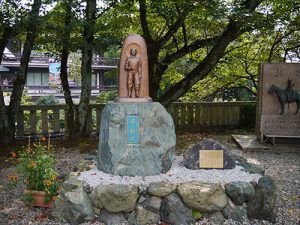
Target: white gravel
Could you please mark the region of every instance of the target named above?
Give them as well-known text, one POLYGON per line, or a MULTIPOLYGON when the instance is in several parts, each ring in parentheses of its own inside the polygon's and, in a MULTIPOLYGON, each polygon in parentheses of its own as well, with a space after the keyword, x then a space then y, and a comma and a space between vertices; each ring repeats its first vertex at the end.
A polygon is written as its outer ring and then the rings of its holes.
POLYGON ((203 169, 199 170, 192 170, 188 169, 183 166, 183 156, 177 156, 173 158, 173 163, 171 168, 166 174, 162 174, 153 176, 137 176, 133 177, 127 176, 118 176, 104 173, 96 168, 80 173, 79 179, 84 181, 92 188, 93 188, 99 185, 114 184, 130 184, 139 186, 140 185, 144 185, 146 186, 153 182, 166 182, 176 184, 194 181, 213 183, 227 183, 233 181, 246 181, 244 182, 257 181, 262 176, 258 174, 250 174, 244 171, 242 171, 242 167, 236 165, 235 169, 229 170, 212 169, 206 170, 203 169))

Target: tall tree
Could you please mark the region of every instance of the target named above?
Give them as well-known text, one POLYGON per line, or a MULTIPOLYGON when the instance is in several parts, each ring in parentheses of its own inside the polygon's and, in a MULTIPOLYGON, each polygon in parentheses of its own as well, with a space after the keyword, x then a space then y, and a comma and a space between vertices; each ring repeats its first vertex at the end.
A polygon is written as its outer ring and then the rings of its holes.
MULTIPOLYGON (((26 30, 27 34, 22 53, 20 67, 13 85, 13 91, 11 97, 9 106, 6 110, 6 116, 3 118, 8 119, 4 122, 0 124, 2 125, 1 132, 1 138, 0 140, 1 144, 5 144, 10 143, 14 140, 15 130, 15 126, 16 116, 19 110, 20 105, 25 83, 26 81, 28 65, 35 38, 36 38, 37 32, 39 14, 42 3, 42 0, 34 0, 29 13, 28 18, 26 30)), ((4 101, 1 99, 0 104, 2 105, 4 101)), ((2 117, 0 120, 4 120, 2 117)), ((3 110, 0 111, 3 112, 3 110)))
MULTIPOLYGON (((3 21, 0 25, 0 50, 0 63, 2 60, 4 51, 12 32, 12 27, 8 24, 5 21, 5 19, 4 10, 1 10, 0 15, 0 20, 3 21)), ((0 87, 0 145, 2 141, 3 142, 7 142, 5 135, 5 131, 8 126, 8 121, 6 109, 4 99, 3 92, 1 86, 0 87)))
MULTIPOLYGON (((74 65, 74 59, 69 60, 70 53, 78 50, 80 46, 78 43, 82 42, 81 31, 81 12, 82 6, 80 2, 72 0, 60 0, 48 13, 45 19, 48 23, 43 23, 36 41, 36 46, 39 46, 39 51, 50 52, 57 57, 56 58, 61 60, 60 75, 60 79, 65 101, 67 106, 66 111, 66 134, 69 138, 73 138, 74 136, 78 136, 78 122, 76 121, 74 101, 73 102, 69 85, 69 80, 74 80, 78 75, 76 70, 76 76, 74 73, 75 70, 71 69, 74 65)), ((76 68, 81 66, 76 64, 76 68)))
POLYGON ((80 132, 81 136, 86 137, 84 136, 89 136, 89 122, 88 124, 90 114, 89 112, 90 110, 89 105, 91 93, 91 87, 92 65, 93 52, 94 30, 96 18, 96 0, 86 0, 85 18, 83 36, 82 56, 81 73, 81 82, 82 84, 81 89, 81 93, 79 107, 79 116, 80 132))
POLYGON ((282 26, 282 21, 289 21, 299 15, 299 7, 295 6, 295 1, 291 0, 284 1, 278 0, 271 1, 263 0, 248 0, 228 1, 208 1, 204 0, 200 1, 177 1, 165 0, 157 1, 138 0, 134 1, 127 1, 114 9, 114 13, 122 12, 115 19, 112 17, 116 14, 108 14, 114 22, 102 21, 106 24, 109 23, 114 25, 114 29, 110 31, 110 35, 120 35, 122 29, 124 36, 132 32, 142 33, 146 41, 148 50, 150 86, 150 94, 153 99, 161 102, 167 106, 172 102, 181 98, 196 84, 207 77, 227 54, 239 45, 239 37, 246 33, 256 32, 266 30, 274 31, 277 26, 282 26), (127 13, 127 24, 120 19, 126 18, 127 13), (123 29, 124 24, 128 26, 123 29), (121 25, 116 24, 118 21, 121 25))
MULTIPOLYGON (((195 47, 194 43, 203 43, 197 47, 198 51, 202 49, 206 51, 197 61, 196 65, 184 74, 182 79, 171 86, 160 96, 155 95, 159 101, 166 105, 167 105, 181 97, 198 82, 208 76, 220 61, 230 50, 230 48, 235 48, 238 43, 238 39, 241 35, 254 30, 269 29, 274 29, 274 25, 278 19, 289 18, 279 12, 279 5, 288 4, 278 1, 271 3, 266 1, 256 0, 244 0, 242 1, 237 1, 235 6, 231 6, 231 10, 226 12, 223 21, 224 27, 217 34, 211 33, 209 38, 201 39, 196 40, 190 44, 185 44, 181 47, 178 48, 171 53, 167 54, 160 61, 160 58, 156 64, 156 70, 152 76, 155 78, 153 82, 161 81, 163 75, 167 70, 170 64, 182 56, 194 51, 190 51, 195 47), (272 7, 274 11, 272 14, 264 13, 268 7, 272 7), (205 50, 205 44, 209 39, 210 41, 205 50)), ((289 9, 297 10, 291 3, 289 9)), ((292 3, 293 1, 288 2, 292 3)))
POLYGON ((61 66, 60 75, 61 83, 63 88, 65 101, 67 105, 67 116, 68 136, 69 138, 73 138, 78 133, 77 129, 77 125, 75 119, 75 109, 71 94, 71 92, 69 86, 68 77, 67 66, 68 62, 68 58, 70 51, 70 46, 71 26, 72 10, 71 6, 73 2, 72 0, 63 0, 63 6, 65 14, 64 21, 64 28, 62 40, 61 61, 61 66))
MULTIPOLYGON (((210 35, 210 37, 200 38, 188 43, 185 22, 187 17, 192 9, 190 5, 195 6, 195 3, 186 4, 181 6, 175 5, 177 12, 176 19, 166 21, 168 29, 158 38, 154 39, 149 27, 147 19, 147 5, 145 0, 139 0, 140 7, 140 16, 143 33, 147 44, 149 55, 149 63, 151 94, 152 97, 167 106, 182 96, 195 84, 209 74, 209 73, 223 56, 228 45, 237 39, 239 35, 251 29, 251 26, 247 27, 246 21, 247 17, 230 16, 228 19, 223 19, 222 23, 226 24, 222 31, 217 33, 217 35, 210 35), (208 47, 207 55, 192 69, 183 76, 185 77, 169 88, 160 96, 156 96, 159 90, 159 86, 163 75, 166 71, 171 63, 183 56, 202 47, 208 47), (160 61, 159 54, 164 46, 171 41, 178 47, 171 53, 167 53, 160 61), (180 47, 176 42, 176 34, 181 27, 184 43, 180 47)), ((260 0, 246 0, 235 10, 239 10, 242 12, 246 12, 251 15, 262 1, 260 0)))

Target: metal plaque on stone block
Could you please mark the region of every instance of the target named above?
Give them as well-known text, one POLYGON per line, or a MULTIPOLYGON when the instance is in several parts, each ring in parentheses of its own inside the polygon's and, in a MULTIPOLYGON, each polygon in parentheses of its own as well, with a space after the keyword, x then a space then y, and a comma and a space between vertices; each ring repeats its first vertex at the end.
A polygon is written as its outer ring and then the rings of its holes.
POLYGON ((223 169, 224 167, 224 151, 222 150, 199 150, 199 168, 206 169, 223 169))
POLYGON ((137 115, 129 115, 131 116, 127 116, 127 143, 130 144, 138 144, 139 142, 139 119, 137 115))

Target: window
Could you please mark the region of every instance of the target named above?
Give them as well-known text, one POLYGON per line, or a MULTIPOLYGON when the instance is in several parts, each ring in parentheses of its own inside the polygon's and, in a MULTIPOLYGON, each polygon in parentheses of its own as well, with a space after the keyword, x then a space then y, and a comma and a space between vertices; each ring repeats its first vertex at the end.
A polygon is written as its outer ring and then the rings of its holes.
POLYGON ((27 74, 27 80, 26 85, 29 86, 34 86, 34 73, 31 73, 31 72, 27 74))
POLYGON ((42 86, 48 86, 49 77, 49 73, 42 73, 42 86))
POLYGON ((27 80, 26 85, 29 86, 48 86, 49 73, 35 72, 28 72, 27 76, 27 80))

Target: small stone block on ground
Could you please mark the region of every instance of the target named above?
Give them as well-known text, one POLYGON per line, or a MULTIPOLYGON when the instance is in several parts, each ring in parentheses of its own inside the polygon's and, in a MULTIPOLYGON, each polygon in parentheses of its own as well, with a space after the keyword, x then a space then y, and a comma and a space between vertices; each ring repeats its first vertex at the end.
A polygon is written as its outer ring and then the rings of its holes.
POLYGON ((300 145, 298 144, 280 143, 275 146, 269 143, 260 143, 256 135, 232 135, 232 139, 238 147, 244 151, 260 151, 289 152, 296 152, 300 151, 300 145))

